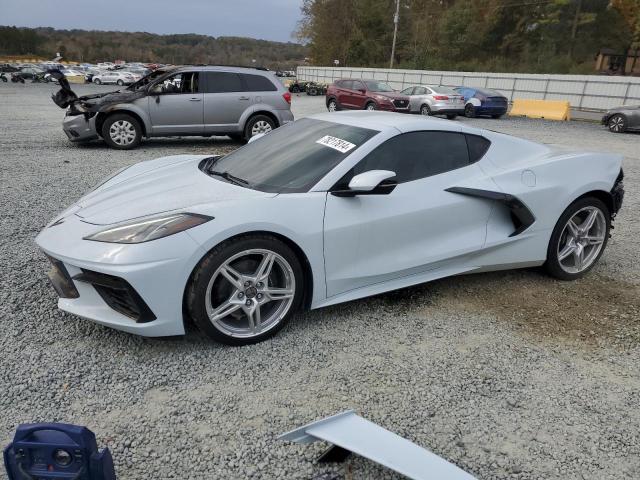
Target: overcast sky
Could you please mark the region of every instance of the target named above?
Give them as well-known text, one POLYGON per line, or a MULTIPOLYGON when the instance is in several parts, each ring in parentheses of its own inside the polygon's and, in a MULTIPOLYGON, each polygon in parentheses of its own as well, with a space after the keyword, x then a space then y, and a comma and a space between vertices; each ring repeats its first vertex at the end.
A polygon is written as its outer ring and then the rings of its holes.
POLYGON ((214 36, 239 36, 281 41, 294 41, 291 35, 300 16, 300 6, 303 0, 0 0, 0 25, 12 25, 29 27, 46 26, 62 29, 141 31, 164 34, 175 33, 196 33, 214 36))

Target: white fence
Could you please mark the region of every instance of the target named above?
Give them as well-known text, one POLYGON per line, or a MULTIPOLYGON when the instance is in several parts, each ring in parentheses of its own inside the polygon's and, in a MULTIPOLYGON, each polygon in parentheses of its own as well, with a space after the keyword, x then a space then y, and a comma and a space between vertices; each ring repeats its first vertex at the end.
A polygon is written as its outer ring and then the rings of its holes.
POLYGON ((425 84, 456 86, 464 85, 492 89, 501 92, 511 101, 515 98, 524 99, 568 100, 573 108, 599 111, 625 104, 640 104, 640 77, 624 77, 585 75, 555 75, 430 71, 413 70, 335 67, 316 67, 304 66, 297 69, 298 80, 302 80, 329 83, 341 78, 366 78, 386 81, 394 88, 400 90, 410 85, 425 84))

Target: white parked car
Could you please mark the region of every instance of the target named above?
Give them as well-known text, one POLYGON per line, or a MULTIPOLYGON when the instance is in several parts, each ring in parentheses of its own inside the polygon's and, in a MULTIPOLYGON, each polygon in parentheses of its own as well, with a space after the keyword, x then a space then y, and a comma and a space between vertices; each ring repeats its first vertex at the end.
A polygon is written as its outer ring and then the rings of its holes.
POLYGON ((93 75, 92 79, 93 83, 98 85, 103 84, 116 84, 121 86, 126 85, 132 84, 136 81, 133 75, 127 72, 117 71, 104 71, 93 75))
POLYGON ((54 264, 49 276, 60 297, 58 305, 63 310, 124 331, 150 336, 184 334, 184 312, 212 339, 231 344, 246 344, 263 340, 278 331, 297 309, 323 307, 458 274, 544 265, 549 274, 566 281, 580 277, 593 267, 606 248, 611 221, 621 207, 623 195, 621 155, 565 151, 501 134, 443 120, 391 113, 359 111, 316 115, 288 124, 225 156, 181 155, 137 163, 111 176, 53 220, 35 239, 54 264))

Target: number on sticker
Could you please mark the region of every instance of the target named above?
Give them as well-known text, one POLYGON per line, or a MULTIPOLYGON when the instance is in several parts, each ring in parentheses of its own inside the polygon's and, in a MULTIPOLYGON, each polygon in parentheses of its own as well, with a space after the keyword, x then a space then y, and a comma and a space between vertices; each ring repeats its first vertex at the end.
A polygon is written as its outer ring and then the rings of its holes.
POLYGON ((345 140, 335 137, 327 135, 316 141, 316 143, 332 148, 342 153, 345 153, 356 147, 356 145, 345 140))

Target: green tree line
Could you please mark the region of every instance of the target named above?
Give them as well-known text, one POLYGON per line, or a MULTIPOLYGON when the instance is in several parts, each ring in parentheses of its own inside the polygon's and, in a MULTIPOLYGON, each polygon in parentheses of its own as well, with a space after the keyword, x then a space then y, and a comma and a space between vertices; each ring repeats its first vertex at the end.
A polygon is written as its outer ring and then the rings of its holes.
MULTIPOLYGON (((640 0, 401 0, 395 61, 397 67, 415 69, 545 73, 587 73, 593 71, 595 56, 600 48, 613 48, 621 53, 630 48, 640 48, 640 0)), ((389 65, 393 34, 393 17, 397 0, 304 0, 297 37, 308 44, 312 61, 319 65, 331 65, 336 58, 342 66, 384 67, 389 65)))
POLYGON ((215 37, 192 34, 160 35, 142 32, 91 31, 81 30, 58 30, 51 28, 20 28, 8 26, 0 26, 0 54, 11 55, 38 55, 52 59, 58 51, 66 60, 93 63, 119 59, 155 63, 192 64, 225 64, 250 65, 255 58, 256 64, 275 69, 289 69, 301 63, 307 54, 306 48, 302 45, 291 42, 277 42, 239 37, 215 37))

